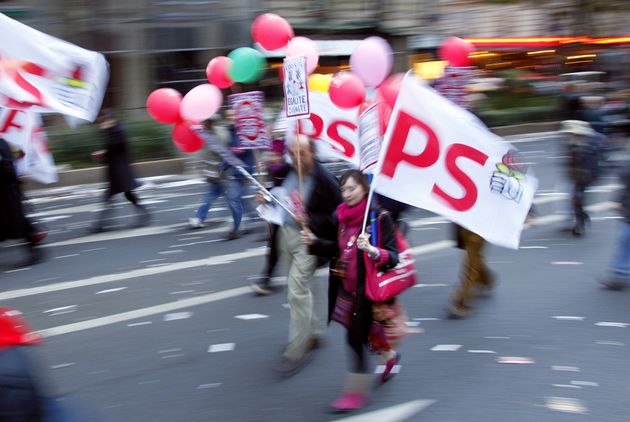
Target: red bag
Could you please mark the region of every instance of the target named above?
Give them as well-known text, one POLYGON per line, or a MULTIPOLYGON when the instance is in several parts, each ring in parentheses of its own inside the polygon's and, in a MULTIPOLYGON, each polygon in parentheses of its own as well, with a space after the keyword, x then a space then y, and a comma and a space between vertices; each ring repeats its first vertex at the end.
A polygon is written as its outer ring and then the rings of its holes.
MULTIPOLYGON (((376 266, 373 260, 364 252, 364 258, 366 271, 365 292, 366 296, 371 300, 375 302, 384 302, 396 296, 417 283, 417 273, 415 267, 415 262, 407 241, 397 228, 394 228, 397 244, 399 263, 392 269, 385 271, 376 266)), ((379 232, 378 238, 380 243, 381 236, 379 232)))

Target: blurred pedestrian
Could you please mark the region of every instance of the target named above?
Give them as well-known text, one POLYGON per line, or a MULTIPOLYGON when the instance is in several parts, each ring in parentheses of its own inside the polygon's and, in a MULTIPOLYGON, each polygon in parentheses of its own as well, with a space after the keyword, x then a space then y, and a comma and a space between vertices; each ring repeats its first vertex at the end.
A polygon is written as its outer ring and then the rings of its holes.
POLYGON ((608 277, 602 281, 603 285, 612 290, 620 290, 626 288, 630 280, 630 169, 626 168, 621 176, 623 187, 618 199, 617 209, 624 218, 622 225, 619 231, 619 239, 617 243, 613 259, 609 266, 608 277))
POLYGON ((142 227, 149 223, 150 215, 146 207, 140 204, 139 200, 134 191, 139 185, 137 181, 130 161, 127 137, 123 128, 111 111, 103 108, 97 119, 98 126, 105 132, 106 141, 105 149, 94 152, 93 157, 104 160, 107 167, 107 179, 109 185, 105 192, 103 203, 103 209, 99 216, 98 220, 90 230, 95 233, 104 231, 106 222, 112 213, 113 197, 119 193, 124 193, 125 198, 134 205, 137 211, 137 219, 132 227, 142 227))
POLYGON ((11 239, 25 239, 28 250, 28 257, 22 266, 33 265, 41 261, 43 257, 42 249, 37 246, 43 238, 37 231, 33 223, 26 215, 24 204, 24 198, 19 179, 15 168, 13 153, 10 146, 4 139, 0 138, 0 241, 11 239))
POLYGON ((366 273, 365 259, 373 260, 376 266, 384 270, 393 268, 399 263, 394 221, 389 213, 378 209, 379 241, 380 248, 369 244, 370 226, 366 233, 362 233, 363 220, 366 211, 369 188, 367 176, 358 170, 350 170, 343 174, 340 180, 341 191, 344 202, 337 207, 337 238, 333 240, 319 239, 306 227, 302 232, 303 240, 315 253, 332 257, 329 284, 329 319, 338 322, 347 329, 347 341, 351 351, 352 361, 343 392, 331 405, 334 411, 348 411, 362 408, 367 402, 372 382, 372 372, 368 365, 367 348, 381 357, 384 367, 380 381, 385 382, 393 376, 392 369, 400 359, 400 355, 395 349, 396 344, 407 333, 403 309, 396 297, 382 303, 373 302, 365 295, 366 273))
MULTIPOLYGON (((228 234, 225 240, 232 240, 237 239, 240 235, 239 230, 246 207, 244 199, 244 196, 248 181, 246 177, 233 167, 224 162, 223 169, 226 175, 226 195, 229 207, 233 217, 233 225, 232 229, 228 234)), ((255 157, 252 149, 242 148, 236 131, 234 110, 228 109, 225 116, 228 123, 228 131, 229 133, 228 146, 237 158, 245 164, 244 168, 248 173, 252 174, 255 166, 255 157)))
MULTIPOLYGON (((279 254, 277 242, 277 235, 280 226, 273 223, 268 223, 268 246, 265 266, 263 272, 258 281, 254 282, 250 286, 255 293, 259 295, 268 295, 273 293, 273 287, 271 283, 271 278, 279 258, 279 254)), ((272 189, 281 185, 291 168, 284 158, 285 152, 285 146, 284 139, 273 139, 271 148, 267 153, 266 163, 267 171, 267 189, 272 189)))
MULTIPOLYGON (((226 184, 224 167, 222 158, 207 145, 204 145, 204 151, 205 157, 203 174, 208 184, 206 194, 203 202, 197 210, 195 217, 188 218, 189 224, 191 228, 200 228, 204 227, 204 223, 210 209, 215 200, 219 198, 225 190, 225 184, 226 184)), ((222 145, 224 140, 220 140, 214 124, 214 119, 210 118, 204 122, 204 128, 209 137, 222 145)))
MULTIPOLYGON (((307 363, 312 353, 320 344, 323 331, 318 314, 315 307, 317 290, 314 285, 313 278, 317 265, 325 263, 324 259, 319 260, 303 242, 299 232, 306 227, 320 239, 334 239, 336 236, 333 213, 341 201, 341 196, 336 178, 316 160, 315 143, 304 135, 297 135, 289 145, 289 150, 292 166, 281 186, 286 194, 287 206, 293 208, 294 218, 286 213, 283 224, 279 229, 278 240, 281 254, 288 259, 288 302, 290 310, 289 341, 276 368, 277 371, 289 375, 297 372, 307 363)), ((257 197, 259 201, 264 201, 264 197, 260 191, 257 197)))
POLYGON ((567 166, 569 178, 573 184, 572 202, 574 217, 574 223, 572 231, 575 236, 580 236, 584 234, 585 227, 585 223, 590 220, 588 215, 584 210, 585 191, 588 186, 595 181, 599 174, 600 170, 600 165, 601 153, 603 146, 604 136, 598 133, 592 129, 588 122, 576 120, 568 120, 562 122, 561 132, 567 134, 567 151, 568 161, 567 166))
POLYGON ((493 289, 496 283, 495 278, 491 271, 487 267, 483 253, 486 244, 486 240, 477 234, 458 225, 454 225, 457 247, 464 250, 465 254, 462 271, 459 284, 453 292, 451 305, 448 310, 448 316, 454 319, 459 318, 463 318, 469 315, 473 309, 472 304, 475 294, 482 292, 487 292, 493 289))

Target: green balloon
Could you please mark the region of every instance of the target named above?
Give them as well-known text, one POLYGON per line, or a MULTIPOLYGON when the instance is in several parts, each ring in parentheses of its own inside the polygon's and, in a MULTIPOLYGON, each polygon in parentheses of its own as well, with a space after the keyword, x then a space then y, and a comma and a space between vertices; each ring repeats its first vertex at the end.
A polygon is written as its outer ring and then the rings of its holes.
POLYGON ((246 47, 242 47, 234 50, 227 56, 233 61, 228 72, 231 79, 237 82, 244 83, 249 83, 257 81, 263 74, 266 68, 266 61, 263 55, 258 51, 252 48, 246 47))

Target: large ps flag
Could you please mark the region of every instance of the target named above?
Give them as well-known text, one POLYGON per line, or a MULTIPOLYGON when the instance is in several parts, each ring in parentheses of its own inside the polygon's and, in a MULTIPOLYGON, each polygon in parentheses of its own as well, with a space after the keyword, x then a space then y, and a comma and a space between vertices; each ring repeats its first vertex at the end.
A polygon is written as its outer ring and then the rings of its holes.
POLYGON ((537 180, 524 165, 519 163, 517 152, 511 145, 492 133, 473 115, 442 97, 437 92, 408 74, 403 81, 391 118, 379 158, 375 180, 375 190, 387 197, 435 212, 476 233, 492 243, 514 249, 518 248, 520 235, 537 187, 537 180))
POLYGON ((77 46, 45 34, 0 14, 0 33, 4 34, 0 42, 0 106, 15 109, 27 109, 37 112, 55 112, 90 121, 95 120, 101 105, 108 79, 108 65, 103 55, 77 46))

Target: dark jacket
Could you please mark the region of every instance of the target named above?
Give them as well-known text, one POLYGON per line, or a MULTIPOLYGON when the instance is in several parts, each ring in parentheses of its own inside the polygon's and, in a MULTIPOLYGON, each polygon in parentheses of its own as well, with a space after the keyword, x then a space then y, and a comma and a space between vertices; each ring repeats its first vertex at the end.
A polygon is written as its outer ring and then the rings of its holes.
MULTIPOLYGON (((366 274, 363 253, 358 253, 357 258, 357 282, 354 300, 354 310, 351 322, 352 329, 350 335, 355 336, 362 342, 367 341, 372 321, 372 303, 365 294, 365 280, 366 274)), ((396 266, 399 261, 394 222, 389 213, 381 212, 378 219, 380 237, 379 242, 379 247, 388 251, 389 259, 382 269, 390 269, 396 266)), ((337 237, 332 240, 319 238, 311 248, 312 252, 319 256, 326 256, 332 258, 330 262, 330 270, 334 269, 340 253, 337 237)), ((330 322, 339 292, 342 287, 342 280, 331 271, 329 276, 328 307, 328 321, 330 322)), ((335 232, 338 232, 339 224, 335 216, 334 222, 335 232)), ((370 233, 370 225, 366 230, 370 233)))
POLYGON ((112 195, 123 192, 131 191, 139 186, 137 182, 132 168, 130 162, 127 139, 123 129, 117 122, 113 127, 106 129, 105 162, 107 166, 107 175, 110 185, 109 190, 112 195))
MULTIPOLYGON (((228 148, 234 153, 235 157, 242 161, 245 166, 244 168, 248 173, 252 174, 255 166, 255 157, 252 149, 237 150, 240 144, 238 136, 234 125, 230 125, 228 128, 229 135, 228 148)), ((237 180, 244 180, 247 178, 237 171, 233 171, 232 174, 237 180)), ((223 165, 223 171, 228 171, 232 168, 228 163, 224 162, 223 165)))
POLYGON ((30 222, 26 219, 22 201, 23 197, 19 180, 14 165, 13 154, 9 145, 4 139, 0 138, 0 241, 8 239, 16 239, 28 236, 32 232, 30 222))
POLYGON ((0 349, 0 421, 13 422, 21 422, 42 421, 42 411, 39 387, 36 381, 36 375, 31 363, 25 353, 24 346, 0 349))

